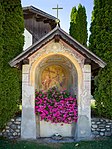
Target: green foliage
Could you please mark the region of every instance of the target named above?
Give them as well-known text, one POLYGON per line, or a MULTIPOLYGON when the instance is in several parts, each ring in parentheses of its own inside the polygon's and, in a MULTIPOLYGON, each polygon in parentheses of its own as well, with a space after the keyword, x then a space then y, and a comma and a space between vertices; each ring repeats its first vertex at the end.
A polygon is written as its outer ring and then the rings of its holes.
MULTIPOLYGON (((3 9, 1 3, 0 4, 0 67, 1 69, 3 64, 2 62, 3 60, 2 54, 3 56, 3 41, 2 37, 3 29, 3 24, 4 18, 3 9)), ((1 72, 2 70, 0 69, 0 79, 1 77, 1 72)))
POLYGON ((70 15, 71 19, 69 32, 72 37, 77 40, 77 36, 78 36, 76 23, 77 11, 76 7, 73 7, 71 13, 71 17, 70 15))
POLYGON ((5 43, 4 46, 4 55, 6 64, 13 58, 22 52, 24 42, 24 38, 22 34, 23 34, 24 30, 24 26, 23 21, 24 23, 23 17, 21 5, 20 0, 4 0, 3 7, 4 5, 5 13, 5 21, 3 27, 3 35, 5 43))
POLYGON ((96 89, 95 90, 95 94, 94 96, 96 100, 96 105, 99 115, 104 117, 111 118, 112 120, 112 64, 111 62, 104 68, 106 69, 101 70, 95 80, 96 89))
POLYGON ((73 7, 71 12, 70 19, 71 17, 71 22, 77 23, 76 22, 77 11, 76 7, 73 7))
POLYGON ((23 33, 24 31, 24 22, 23 17, 21 4, 20 0, 3 0, 0 4, 1 7, 0 8, 2 7, 2 9, 3 17, 0 12, 0 14, 2 19, 0 20, 3 22, 1 26, 2 30, 2 34, 0 34, 2 38, 3 42, 2 41, 3 44, 0 43, 0 47, 2 47, 0 50, 0 58, 2 55, 2 65, 0 65, 1 74, 0 83, 0 89, 1 87, 0 94, 0 128, 2 128, 7 121, 18 111, 18 103, 20 102, 21 92, 21 71, 16 69, 17 68, 11 68, 8 63, 9 61, 20 53, 22 52, 24 41, 23 33))
POLYGON ((86 13, 85 7, 84 7, 80 4, 79 3, 78 9, 77 11, 76 7, 73 7, 71 13, 70 19, 71 19, 70 23, 70 27, 69 32, 71 36, 82 44, 82 45, 87 46, 87 35, 88 37, 87 30, 87 23, 86 18, 87 20, 86 13))
POLYGON ((108 62, 112 59, 112 1, 110 0, 104 0, 106 1, 98 0, 100 1, 95 0, 94 3, 95 7, 94 5, 93 17, 92 15, 92 21, 90 29, 91 33, 89 41, 89 46, 90 50, 91 50, 97 55, 105 61, 108 62))
POLYGON ((89 48, 98 56, 104 60, 107 64, 107 66, 99 72, 99 73, 95 80, 95 87, 96 87, 95 91, 94 96, 96 100, 96 106, 100 115, 105 116, 109 118, 112 118, 112 1, 110 0, 104 0, 106 1, 98 0, 100 1, 94 0, 94 9, 92 15, 93 15, 92 18, 91 28, 90 29, 91 33, 89 41, 89 48))
POLYGON ((54 88, 51 88, 47 91, 48 99, 56 99, 57 102, 61 100, 61 98, 69 98, 70 96, 70 95, 67 90, 62 91, 60 92, 57 87, 52 87, 54 88), (54 95, 54 93, 55 93, 55 94, 54 95))

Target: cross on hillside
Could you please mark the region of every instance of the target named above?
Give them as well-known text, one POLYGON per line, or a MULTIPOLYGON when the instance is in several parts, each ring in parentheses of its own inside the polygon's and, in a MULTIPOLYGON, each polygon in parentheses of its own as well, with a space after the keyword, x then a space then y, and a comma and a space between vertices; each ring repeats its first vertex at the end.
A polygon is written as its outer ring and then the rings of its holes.
POLYGON ((58 18, 58 12, 60 9, 64 9, 60 7, 58 7, 58 3, 56 8, 52 8, 52 9, 57 10, 57 20, 58 18))

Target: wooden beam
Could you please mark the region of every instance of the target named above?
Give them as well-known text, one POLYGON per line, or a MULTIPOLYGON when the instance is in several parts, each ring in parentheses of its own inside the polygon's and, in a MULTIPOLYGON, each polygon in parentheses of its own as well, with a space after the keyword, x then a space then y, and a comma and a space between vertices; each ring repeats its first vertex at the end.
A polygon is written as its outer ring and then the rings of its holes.
POLYGON ((23 64, 29 64, 29 59, 27 58, 23 60, 22 63, 23 64))
POLYGON ((44 23, 49 23, 50 25, 50 20, 46 18, 44 21, 44 23))
POLYGON ((60 40, 60 36, 58 35, 56 35, 54 39, 55 39, 55 42, 59 42, 60 40))
POLYGON ((43 18, 36 18, 37 23, 38 22, 42 22, 40 21, 44 22, 45 19, 43 18))
POLYGON ((24 19, 29 19, 35 17, 35 14, 25 14, 24 17, 24 19))
POLYGON ((91 60, 87 58, 86 57, 84 64, 91 64, 91 60))

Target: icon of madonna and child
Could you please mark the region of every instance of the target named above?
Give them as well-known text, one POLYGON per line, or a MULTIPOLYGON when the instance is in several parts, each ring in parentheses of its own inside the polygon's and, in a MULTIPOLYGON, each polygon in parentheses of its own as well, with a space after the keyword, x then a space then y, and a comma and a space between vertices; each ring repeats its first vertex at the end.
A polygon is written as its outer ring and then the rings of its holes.
POLYGON ((59 90, 64 90, 66 88, 67 82, 66 72, 61 66, 57 65, 50 65, 52 66, 48 66, 47 69, 46 67, 42 73, 41 77, 42 89, 43 90, 45 91, 51 88, 55 87, 59 90))

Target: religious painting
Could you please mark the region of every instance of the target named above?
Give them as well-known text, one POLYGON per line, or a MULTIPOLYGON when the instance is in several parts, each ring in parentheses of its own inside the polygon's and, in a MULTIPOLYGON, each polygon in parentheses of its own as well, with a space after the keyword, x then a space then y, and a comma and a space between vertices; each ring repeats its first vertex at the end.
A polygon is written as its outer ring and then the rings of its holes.
POLYGON ((47 67, 43 70, 41 77, 42 89, 43 90, 48 90, 49 88, 56 87, 60 90, 62 90, 66 88, 67 77, 66 76, 66 72, 64 68, 58 65, 51 65, 47 67))

